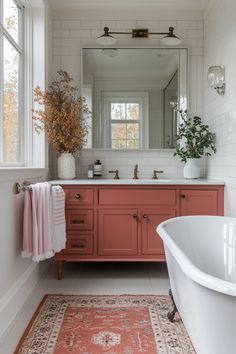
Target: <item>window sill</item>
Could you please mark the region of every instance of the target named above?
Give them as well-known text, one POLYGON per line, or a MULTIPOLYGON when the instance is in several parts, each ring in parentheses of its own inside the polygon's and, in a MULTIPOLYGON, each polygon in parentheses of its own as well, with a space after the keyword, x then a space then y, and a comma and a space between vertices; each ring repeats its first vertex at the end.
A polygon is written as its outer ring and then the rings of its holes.
POLYGON ((49 169, 47 168, 24 167, 0 167, 0 182, 7 182, 12 181, 17 182, 18 180, 21 181, 28 179, 31 180, 31 179, 40 180, 44 181, 49 179, 49 169))

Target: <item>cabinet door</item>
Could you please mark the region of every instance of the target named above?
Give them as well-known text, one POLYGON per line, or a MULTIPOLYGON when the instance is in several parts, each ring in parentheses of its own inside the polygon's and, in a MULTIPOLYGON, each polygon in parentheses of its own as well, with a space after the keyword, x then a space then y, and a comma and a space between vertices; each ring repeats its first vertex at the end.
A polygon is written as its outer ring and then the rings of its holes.
POLYGON ((137 233, 138 227, 138 213, 137 209, 107 209, 99 211, 99 222, 98 249, 99 255, 136 255, 138 251, 137 233))
POLYGON ((197 189, 199 190, 182 190, 180 191, 181 207, 181 214, 182 216, 187 215, 217 215, 218 213, 218 194, 217 190, 203 190, 197 189))
POLYGON ((164 255, 164 249, 163 242, 159 236, 156 231, 157 226, 162 222, 170 218, 175 217, 175 209, 143 209, 142 212, 142 255, 154 255, 152 254, 160 255, 164 255))

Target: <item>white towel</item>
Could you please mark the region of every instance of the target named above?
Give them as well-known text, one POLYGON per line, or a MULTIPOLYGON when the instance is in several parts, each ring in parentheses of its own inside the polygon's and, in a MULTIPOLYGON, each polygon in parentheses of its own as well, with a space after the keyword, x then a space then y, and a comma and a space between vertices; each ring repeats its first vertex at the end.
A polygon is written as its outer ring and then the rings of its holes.
POLYGON ((65 194, 61 186, 53 186, 52 189, 52 229, 51 227, 52 235, 52 244, 53 250, 54 252, 58 252, 65 248, 66 244, 66 231, 65 210, 65 194))

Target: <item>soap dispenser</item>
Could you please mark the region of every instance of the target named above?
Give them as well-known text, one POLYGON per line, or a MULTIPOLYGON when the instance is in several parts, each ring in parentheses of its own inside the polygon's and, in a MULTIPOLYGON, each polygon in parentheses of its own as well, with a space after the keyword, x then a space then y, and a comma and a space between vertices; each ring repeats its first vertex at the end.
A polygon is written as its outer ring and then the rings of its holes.
POLYGON ((100 160, 96 160, 96 162, 94 164, 94 177, 101 177, 102 175, 102 164, 100 160))

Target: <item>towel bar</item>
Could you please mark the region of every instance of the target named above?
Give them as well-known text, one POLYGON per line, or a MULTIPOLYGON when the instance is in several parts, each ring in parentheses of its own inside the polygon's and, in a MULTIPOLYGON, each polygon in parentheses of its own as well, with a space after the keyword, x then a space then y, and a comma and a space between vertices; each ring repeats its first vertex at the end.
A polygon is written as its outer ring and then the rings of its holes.
MULTIPOLYGON (((19 182, 15 182, 13 186, 13 192, 14 194, 18 194, 22 191, 25 192, 23 191, 31 189, 31 186, 33 183, 29 181, 24 181, 21 186, 19 182)), ((56 186, 52 184, 51 184, 50 186, 56 186)))

